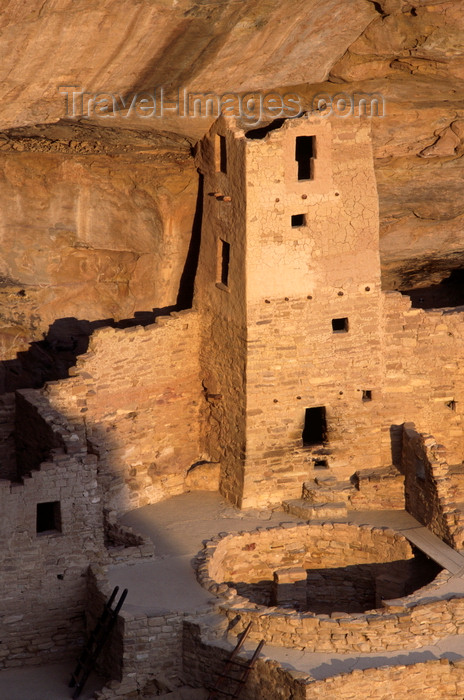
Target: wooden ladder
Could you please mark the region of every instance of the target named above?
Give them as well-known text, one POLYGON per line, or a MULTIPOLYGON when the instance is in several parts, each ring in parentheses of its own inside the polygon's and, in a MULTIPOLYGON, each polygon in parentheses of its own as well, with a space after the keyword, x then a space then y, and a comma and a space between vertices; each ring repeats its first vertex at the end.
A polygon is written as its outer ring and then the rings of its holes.
POLYGON ((80 655, 75 669, 71 676, 69 687, 75 687, 72 697, 74 699, 78 698, 90 674, 95 667, 97 659, 104 646, 117 619, 118 614, 121 609, 129 590, 124 589, 115 607, 111 608, 120 589, 116 585, 110 597, 106 603, 94 629, 89 636, 87 641, 80 655))
POLYGON ((259 655, 264 644, 264 640, 260 641, 250 660, 244 661, 238 661, 236 658, 243 645, 252 625, 251 621, 246 628, 229 658, 225 663, 223 670, 218 676, 215 685, 208 696, 208 700, 214 700, 225 697, 236 699, 240 696, 249 675, 259 655))

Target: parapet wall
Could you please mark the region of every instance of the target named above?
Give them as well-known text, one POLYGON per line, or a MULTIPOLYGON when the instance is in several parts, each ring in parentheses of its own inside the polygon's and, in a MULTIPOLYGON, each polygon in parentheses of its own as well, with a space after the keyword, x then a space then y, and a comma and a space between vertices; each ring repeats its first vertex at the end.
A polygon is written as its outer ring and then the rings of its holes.
POLYGON ((105 327, 95 332, 90 341, 89 352, 79 357, 72 378, 47 385, 46 391, 52 404, 84 432, 92 451, 99 456, 99 475, 107 509, 122 512, 183 492, 185 475, 192 464, 199 460, 199 419, 200 405, 204 400, 201 387, 198 355, 199 335, 199 317, 194 311, 186 311, 158 318, 153 325, 133 327, 122 330, 105 327))

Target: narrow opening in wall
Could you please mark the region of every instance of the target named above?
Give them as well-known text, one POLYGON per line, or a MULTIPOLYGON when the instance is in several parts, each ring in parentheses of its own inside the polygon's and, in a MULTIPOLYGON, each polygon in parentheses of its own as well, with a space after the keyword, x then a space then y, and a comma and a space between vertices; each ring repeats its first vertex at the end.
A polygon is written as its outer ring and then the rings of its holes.
POLYGON ((315 459, 314 462, 314 469, 328 469, 329 467, 327 459, 315 459))
POLYGON ((349 328, 348 320, 347 316, 342 318, 338 318, 332 319, 332 329, 334 333, 344 333, 348 332, 349 328))
POLYGON ((219 243, 218 266, 218 282, 225 287, 228 287, 229 281, 229 274, 230 252, 230 244, 220 238, 219 243))
POLYGON ((456 411, 456 401, 454 400, 450 400, 452 401, 446 402, 446 405, 450 410, 455 411, 456 411))
POLYGON ((305 421, 302 435, 303 441, 303 446, 310 446, 320 444, 327 440, 326 408, 323 406, 313 407, 305 409, 305 421))
POLYGON ((291 215, 291 224, 292 228, 305 226, 306 224, 305 216, 306 215, 302 214, 291 215))
POLYGON ((215 139, 215 149, 216 171, 218 171, 227 174, 227 158, 226 139, 223 135, 216 134, 215 139))
POLYGON ((60 502, 58 501, 51 502, 39 503, 37 505, 36 520, 36 533, 57 532, 61 532, 61 517, 60 502))
POLYGON ((362 390, 362 401, 364 402, 368 402, 372 400, 372 390, 362 390))
POLYGON ((315 146, 315 136, 296 136, 295 160, 298 162, 298 180, 310 180, 314 178, 314 158, 316 157, 315 146))

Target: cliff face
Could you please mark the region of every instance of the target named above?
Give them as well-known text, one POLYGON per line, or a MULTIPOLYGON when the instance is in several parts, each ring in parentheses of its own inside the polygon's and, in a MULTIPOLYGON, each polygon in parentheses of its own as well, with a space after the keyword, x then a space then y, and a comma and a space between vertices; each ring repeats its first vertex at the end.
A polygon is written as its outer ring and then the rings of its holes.
POLYGON ((72 317, 89 321, 133 316, 137 312, 175 305, 194 222, 198 182, 189 147, 208 129, 211 119, 180 119, 173 112, 162 119, 99 119, 66 121, 61 86, 78 86, 88 91, 128 95, 158 86, 202 92, 293 90, 307 107, 316 93, 380 92, 385 98, 385 115, 371 119, 381 215, 381 247, 384 287, 401 289, 438 282, 462 265, 464 206, 462 184, 462 155, 464 151, 464 8, 459 0, 378 0, 264 0, 207 2, 203 0, 44 0, 28 3, 6 0, 0 12, 1 51, 0 166, 0 352, 5 360, 34 340, 40 340, 54 320, 72 317))

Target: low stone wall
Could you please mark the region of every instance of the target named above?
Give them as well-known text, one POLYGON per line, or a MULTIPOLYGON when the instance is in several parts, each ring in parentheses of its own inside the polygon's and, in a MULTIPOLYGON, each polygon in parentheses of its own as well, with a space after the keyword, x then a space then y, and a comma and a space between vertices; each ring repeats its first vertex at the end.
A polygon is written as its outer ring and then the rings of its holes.
MULTIPOLYGON (((236 594, 233 584, 227 585, 223 579, 244 578, 246 566, 248 578, 261 580, 271 568, 277 568, 276 550, 280 549, 289 565, 304 561, 305 549, 311 543, 317 543, 325 565, 329 565, 334 552, 338 550, 338 556, 352 556, 356 549, 362 550, 364 536, 386 557, 390 545, 392 561, 406 557, 411 548, 402 536, 386 528, 359 527, 335 523, 316 526, 294 525, 214 538, 206 544, 204 552, 197 560, 197 578, 207 589, 225 599, 219 608, 233 626, 236 635, 252 620, 251 638, 257 641, 263 639, 270 644, 309 651, 346 652, 373 652, 412 649, 431 644, 445 636, 464 633, 464 597, 443 600, 437 592, 439 586, 449 578, 448 572, 441 572, 430 585, 405 598, 383 602, 383 609, 351 614, 336 611, 330 614, 298 613, 294 610, 258 605, 236 594), (244 556, 237 562, 238 551, 244 556), (268 552, 267 563, 262 560, 268 552), (351 546, 351 553, 344 553, 351 546)), ((356 554, 358 561, 361 554, 358 550, 356 554)))
MULTIPOLYGON (((96 696, 101 700, 118 697, 125 697, 131 693, 136 693, 153 679, 160 678, 173 688, 182 684, 182 631, 185 614, 167 611, 154 614, 132 613, 123 607, 116 625, 99 660, 99 671, 112 681, 96 696)), ((104 567, 92 567, 88 577, 87 591, 88 611, 87 628, 89 632, 93 628, 105 602, 111 594, 104 567)))
MULTIPOLYGON (((211 687, 222 670, 225 662, 228 658, 237 640, 231 643, 223 639, 218 640, 211 637, 211 620, 199 621, 191 619, 184 622, 183 646, 183 663, 185 677, 194 685, 211 687)), ((305 700, 306 696, 306 684, 309 679, 307 674, 283 668, 277 663, 269 659, 265 659, 261 655, 249 676, 240 696, 244 700, 305 700)), ((238 659, 242 661, 251 656, 251 653, 242 651, 238 659)))
POLYGON ((460 549, 464 544, 464 517, 460 510, 455 502, 456 490, 453 486, 453 480, 447 460, 447 452, 444 446, 438 444, 433 436, 416 432, 414 423, 406 423, 403 427, 402 460, 402 469, 405 475, 406 509, 420 522, 431 529, 437 536, 451 546, 460 549))
MULTIPOLYGON (((378 668, 371 668, 333 676, 323 680, 316 680, 310 674, 284 667, 261 654, 245 685, 241 696, 246 700, 315 700, 322 699, 353 700, 364 697, 370 700, 409 700, 414 697, 426 700, 447 700, 464 697, 464 660, 451 662, 447 659, 431 660, 409 665, 394 665, 378 668)), ((213 683, 233 647, 232 643, 221 640, 208 639, 208 629, 202 622, 186 621, 184 625, 184 644, 183 649, 184 671, 194 684, 209 686, 213 683)), ((242 652, 240 658, 250 657, 250 652, 242 652)))
POLYGON ((137 533, 130 527, 118 522, 115 511, 104 513, 105 540, 106 550, 113 564, 136 560, 142 558, 149 558, 153 556, 155 552, 155 546, 151 539, 143 536, 137 533))
POLYGON ((306 700, 314 700, 332 698, 339 700, 352 700, 356 698, 367 698, 371 700, 409 700, 414 697, 424 700, 449 700, 453 698, 458 699, 464 697, 464 661, 452 661, 444 658, 439 660, 429 660, 422 663, 407 665, 399 665, 361 670, 356 670, 351 673, 340 675, 321 681, 313 681, 306 686, 306 700))
POLYGON ((356 488, 355 492, 350 492, 348 499, 349 508, 355 510, 361 510, 404 509, 405 505, 404 476, 393 466, 374 469, 358 470, 351 479, 356 488))
POLYGON ((261 581, 272 581, 274 571, 281 568, 298 566, 307 570, 337 568, 353 565, 380 563, 411 559, 413 555, 411 547, 405 538, 392 530, 338 523, 334 524, 310 525, 304 523, 296 526, 292 523, 282 527, 260 528, 255 531, 229 535, 217 540, 210 550, 215 549, 208 562, 208 575, 217 582, 257 583, 261 581))

